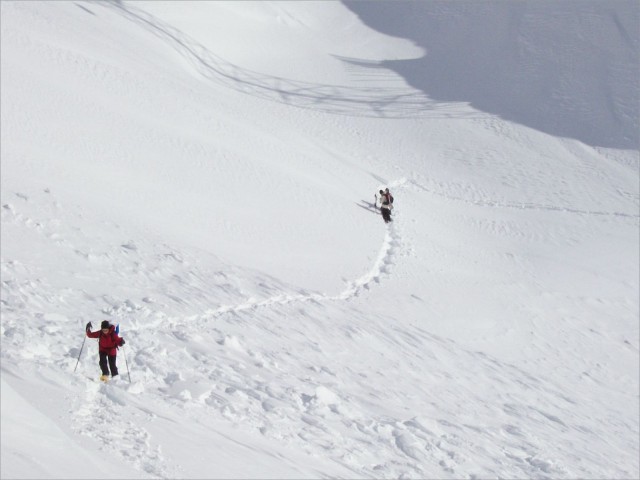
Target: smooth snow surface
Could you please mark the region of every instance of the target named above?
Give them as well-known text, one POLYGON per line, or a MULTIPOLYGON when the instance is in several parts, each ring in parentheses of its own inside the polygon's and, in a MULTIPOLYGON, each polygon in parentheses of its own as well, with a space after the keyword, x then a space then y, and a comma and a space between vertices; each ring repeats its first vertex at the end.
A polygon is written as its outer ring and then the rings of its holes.
POLYGON ((1 2, 2 425, 1 478, 639 478, 639 296, 638 27, 638 2, 559 2, 536 8, 529 2, 484 2, 480 11, 467 2, 414 2, 387 16, 376 2, 1 2), (117 355, 121 375, 108 384, 100 384, 96 340, 84 339, 85 323, 118 322, 127 344, 117 355), (372 205, 376 191, 388 186, 396 199, 392 223, 386 225, 372 205), (481 66, 473 52, 488 60, 499 50, 507 63, 481 66), (495 45, 487 39, 495 18, 495 45))

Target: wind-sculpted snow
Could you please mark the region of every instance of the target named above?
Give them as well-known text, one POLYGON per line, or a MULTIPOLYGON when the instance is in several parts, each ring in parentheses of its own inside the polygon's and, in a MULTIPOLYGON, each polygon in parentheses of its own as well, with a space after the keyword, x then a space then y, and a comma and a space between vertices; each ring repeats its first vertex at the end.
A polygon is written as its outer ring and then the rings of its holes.
POLYGON ((457 103, 431 103, 384 66, 385 60, 417 58, 415 45, 371 31, 338 2, 201 2, 189 3, 2 2, 2 119, 1 260, 2 478, 638 478, 639 472, 638 220, 640 204, 637 151, 604 150, 530 129, 457 103), (84 337, 87 321, 96 330, 102 320, 119 323, 126 345, 118 351, 119 377, 100 384, 97 341, 84 337), (386 225, 373 205, 374 193, 385 186, 394 194, 393 222, 386 225))
MULTIPOLYGON (((133 4, 112 3, 112 7, 116 8, 127 18, 141 25, 176 49, 206 79, 246 94, 295 106, 334 114, 399 118, 427 116, 431 118, 471 118, 477 114, 466 108, 464 103, 454 104, 443 104, 431 101, 427 96, 411 88, 400 86, 396 87, 327 85, 293 80, 270 75, 248 69, 230 62, 188 36, 188 35, 133 4)), ((347 66, 358 71, 379 70, 378 62, 368 62, 357 59, 341 58, 347 66)))

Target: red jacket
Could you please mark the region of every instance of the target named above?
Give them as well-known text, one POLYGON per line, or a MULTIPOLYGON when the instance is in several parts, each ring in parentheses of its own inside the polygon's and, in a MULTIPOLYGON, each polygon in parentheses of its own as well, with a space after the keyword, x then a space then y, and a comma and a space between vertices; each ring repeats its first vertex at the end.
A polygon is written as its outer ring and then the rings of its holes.
POLYGON ((115 331, 115 326, 111 325, 108 334, 103 334, 101 329, 95 332, 87 331, 86 335, 90 338, 99 338, 99 351, 107 353, 109 355, 115 356, 117 353, 117 347, 121 345, 122 340, 115 331))

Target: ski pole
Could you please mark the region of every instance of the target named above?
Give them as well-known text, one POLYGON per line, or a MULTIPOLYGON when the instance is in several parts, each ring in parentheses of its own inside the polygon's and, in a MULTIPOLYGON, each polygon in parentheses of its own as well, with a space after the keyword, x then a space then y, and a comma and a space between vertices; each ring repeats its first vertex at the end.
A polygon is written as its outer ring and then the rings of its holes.
POLYGON ((75 373, 81 356, 86 339, 87 338, 85 334, 81 348, 76 365, 74 369, 74 373, 75 373))
POLYGON ((124 348, 124 345, 122 346, 123 356, 125 360, 125 363, 127 370, 129 381, 131 384, 131 381, 129 369, 124 348))

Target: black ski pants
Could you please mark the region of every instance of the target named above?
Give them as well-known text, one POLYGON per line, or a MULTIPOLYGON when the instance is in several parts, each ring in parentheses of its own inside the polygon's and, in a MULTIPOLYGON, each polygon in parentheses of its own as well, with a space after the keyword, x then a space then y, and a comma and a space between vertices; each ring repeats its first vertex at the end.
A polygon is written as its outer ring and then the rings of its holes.
POLYGON ((110 375, 109 369, 110 369, 112 378, 113 377, 118 375, 118 369, 116 363, 116 355, 108 355, 108 353, 99 351, 100 359, 99 364, 103 375, 110 375))
POLYGON ((382 215, 382 216, 386 224, 387 223, 391 221, 391 213, 390 209, 386 208, 384 206, 380 208, 382 215))

